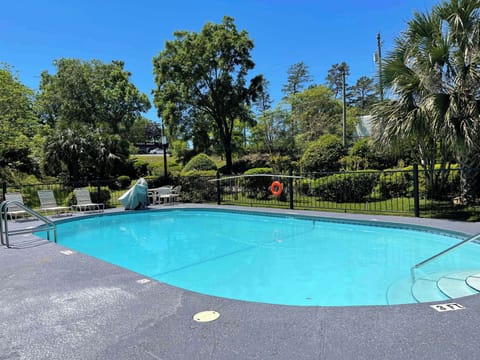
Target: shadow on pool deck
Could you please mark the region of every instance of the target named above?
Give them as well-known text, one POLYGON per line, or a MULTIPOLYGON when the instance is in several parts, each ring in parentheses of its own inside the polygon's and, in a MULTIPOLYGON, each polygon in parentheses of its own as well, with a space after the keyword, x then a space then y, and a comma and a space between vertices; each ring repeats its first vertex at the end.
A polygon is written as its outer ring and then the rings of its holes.
MULTIPOLYGON (((455 300, 466 308, 462 310, 439 313, 426 304, 390 306, 326 307, 302 307, 273 305, 238 301, 203 295, 176 288, 156 281, 142 282, 143 276, 80 253, 69 254, 64 247, 28 235, 11 238, 14 248, 0 247, 0 359, 290 359, 474 359, 478 351, 480 312, 480 296, 472 296, 455 300), (210 323, 193 322, 193 314, 205 310, 214 310, 220 313, 220 318, 210 323)), ((380 220, 403 222, 473 233, 480 230, 477 224, 421 219, 375 217, 380 220)), ((304 214, 372 220, 372 216, 304 212, 298 211, 304 214)), ((31 226, 34 222, 23 222, 11 226, 31 226)))

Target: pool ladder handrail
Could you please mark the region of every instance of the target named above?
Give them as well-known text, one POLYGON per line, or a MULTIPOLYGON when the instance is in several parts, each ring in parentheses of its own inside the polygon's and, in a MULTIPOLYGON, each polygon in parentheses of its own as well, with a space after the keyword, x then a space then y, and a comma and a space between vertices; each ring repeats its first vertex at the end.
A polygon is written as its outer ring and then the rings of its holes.
POLYGON ((50 231, 54 230, 53 231, 54 240, 55 244, 57 241, 56 224, 52 221, 20 202, 11 200, 4 200, 0 205, 0 241, 2 245, 6 245, 10 249, 9 236, 12 235, 26 234, 33 233, 39 231, 46 231, 47 236, 47 240, 50 240, 50 231), (33 228, 29 228, 9 231, 8 228, 8 211, 10 204, 20 208, 32 216, 43 222, 44 224, 33 228))
POLYGON ((480 233, 477 233, 460 242, 424 260, 415 265, 411 268, 411 274, 413 281, 415 278, 415 270, 416 270, 421 267, 442 256, 447 254, 456 249, 468 243, 478 239, 480 238, 480 233))

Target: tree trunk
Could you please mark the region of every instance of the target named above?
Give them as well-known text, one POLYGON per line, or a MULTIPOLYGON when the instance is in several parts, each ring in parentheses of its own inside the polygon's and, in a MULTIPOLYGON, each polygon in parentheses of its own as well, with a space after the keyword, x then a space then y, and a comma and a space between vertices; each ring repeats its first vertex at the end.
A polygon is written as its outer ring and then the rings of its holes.
POLYGON ((479 179, 479 158, 478 149, 470 150, 470 151, 464 155, 460 161, 461 168, 460 175, 460 187, 461 195, 460 195, 467 204, 472 204, 478 196, 480 184, 479 179))
POLYGON ((231 141, 226 141, 228 140, 224 141, 225 158, 226 162, 225 173, 227 174, 231 174, 232 172, 233 163, 232 160, 232 154, 231 141))
POLYGON ((225 171, 226 174, 232 174, 232 137, 233 119, 231 120, 226 117, 223 118, 217 119, 216 118, 216 122, 218 126, 221 140, 222 141, 225 154, 225 158, 226 162, 225 171))

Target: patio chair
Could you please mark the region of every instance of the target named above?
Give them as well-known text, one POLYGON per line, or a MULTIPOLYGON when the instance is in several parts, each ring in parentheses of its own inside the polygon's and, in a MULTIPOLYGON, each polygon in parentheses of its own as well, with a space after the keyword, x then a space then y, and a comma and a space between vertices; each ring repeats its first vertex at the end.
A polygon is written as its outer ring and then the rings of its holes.
POLYGON ((91 199, 89 190, 86 188, 75 188, 74 192, 76 199, 76 204, 71 206, 73 209, 84 212, 89 211, 95 211, 104 212, 104 203, 93 203, 91 199))
MULTIPOLYGON (((164 205, 169 204, 174 205, 175 202, 180 195, 181 187, 180 185, 172 188, 170 187, 163 191, 165 192, 161 194, 160 193, 159 197, 162 201, 164 205)), ((166 189, 164 188, 159 188, 162 189, 166 189)))
MULTIPOLYGON (((14 219, 16 221, 18 216, 22 215, 20 216, 28 215, 28 213, 24 210, 18 206, 11 204, 13 205, 9 205, 7 214, 10 216, 10 219, 14 219)), ((23 205, 24 205, 22 194, 18 192, 14 192, 16 193, 5 193, 5 200, 8 201, 15 201, 23 205)))
POLYGON ((163 203, 165 203, 168 199, 170 194, 172 194, 172 190, 171 186, 161 186, 163 187, 148 189, 149 204, 156 205, 163 203))
POLYGON ((169 202, 171 201, 173 205, 176 201, 177 201, 180 196, 181 188, 182 188, 181 185, 178 185, 173 188, 171 193, 170 195, 169 202))
POLYGON ((40 211, 44 211, 46 215, 49 212, 54 212, 58 215, 62 213, 66 213, 68 212, 71 216, 71 208, 67 206, 58 206, 53 192, 52 190, 38 190, 37 192, 39 197, 40 203, 40 211))

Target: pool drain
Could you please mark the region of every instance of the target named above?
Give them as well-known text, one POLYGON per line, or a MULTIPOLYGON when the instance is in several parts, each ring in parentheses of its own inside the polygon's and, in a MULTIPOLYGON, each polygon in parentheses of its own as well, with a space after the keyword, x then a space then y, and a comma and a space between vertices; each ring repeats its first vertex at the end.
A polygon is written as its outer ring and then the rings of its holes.
POLYGON ((193 320, 197 322, 210 322, 215 320, 219 318, 221 314, 215 311, 203 311, 198 313, 197 313, 193 316, 193 320))

